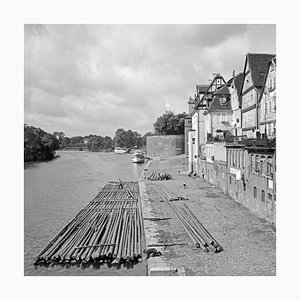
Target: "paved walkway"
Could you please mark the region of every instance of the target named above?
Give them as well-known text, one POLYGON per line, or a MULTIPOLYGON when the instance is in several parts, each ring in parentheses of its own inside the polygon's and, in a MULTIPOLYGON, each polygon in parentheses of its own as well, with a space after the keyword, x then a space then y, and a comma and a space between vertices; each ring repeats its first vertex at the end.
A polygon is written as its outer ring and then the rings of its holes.
POLYGON ((150 174, 155 171, 170 173, 175 180, 161 181, 145 181, 146 190, 151 207, 151 216, 164 217, 171 217, 171 219, 158 221, 152 221, 159 242, 176 243, 188 243, 188 245, 165 247, 162 258, 170 268, 184 269, 186 275, 276 275, 276 233, 270 224, 261 220, 247 209, 227 196, 221 191, 200 178, 191 178, 187 176, 187 158, 183 155, 160 161, 152 161, 145 174, 150 174), (199 249, 195 249, 185 231, 163 202, 159 201, 152 190, 157 183, 189 199, 185 201, 177 201, 172 203, 179 206, 185 203, 189 206, 200 221, 225 250, 219 253, 206 253, 199 249), (184 181, 188 187, 183 188, 184 181))

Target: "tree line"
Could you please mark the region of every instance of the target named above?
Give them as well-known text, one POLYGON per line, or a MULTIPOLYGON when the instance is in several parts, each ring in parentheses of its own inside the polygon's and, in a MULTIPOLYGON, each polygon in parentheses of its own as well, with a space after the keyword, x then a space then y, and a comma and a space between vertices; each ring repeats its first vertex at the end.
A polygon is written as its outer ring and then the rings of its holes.
POLYGON ((26 124, 24 124, 24 160, 27 161, 44 160, 48 160, 53 158, 55 154, 55 150, 59 149, 59 142, 55 136, 51 134, 46 132, 40 128, 37 128, 33 126, 29 126, 26 124))
POLYGON ((146 146, 146 137, 153 134, 149 132, 142 136, 141 134, 135 131, 130 130, 126 130, 122 128, 118 128, 116 132, 114 137, 112 138, 108 136, 103 137, 99 135, 92 134, 85 136, 80 136, 68 137, 62 132, 54 132, 53 135, 58 139, 59 143, 61 149, 68 149, 77 148, 86 149, 90 151, 112 151, 115 147, 136 148, 140 148, 146 146))
POLYGON ((184 118, 187 116, 186 113, 174 114, 175 113, 167 110, 164 114, 157 118, 156 122, 153 124, 154 128, 154 133, 148 131, 146 134, 142 135, 136 131, 128 130, 121 128, 117 129, 113 138, 107 136, 103 136, 92 134, 84 136, 78 136, 68 137, 62 132, 56 131, 51 134, 46 132, 40 128, 38 128, 24 124, 24 153, 25 161, 35 160, 52 159, 55 154, 55 150, 62 149, 76 149, 81 150, 85 149, 91 151, 112 151, 115 147, 136 148, 141 148, 146 147, 146 141, 148 136, 159 135, 175 135, 184 134, 184 118))

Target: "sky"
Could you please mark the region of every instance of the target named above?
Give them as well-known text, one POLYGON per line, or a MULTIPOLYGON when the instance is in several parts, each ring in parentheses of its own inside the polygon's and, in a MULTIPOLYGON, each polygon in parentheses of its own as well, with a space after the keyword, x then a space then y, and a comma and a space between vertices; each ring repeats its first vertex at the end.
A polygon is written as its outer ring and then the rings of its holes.
POLYGON ((246 52, 259 53, 276 53, 276 25, 255 25, 238 24, 200 25, 29 25, 24 25, 24 123, 41 128, 47 132, 62 131, 68 136, 72 136, 94 134, 113 137, 118 128, 130 129, 140 133, 153 132, 153 125, 158 117, 168 110, 178 113, 188 112, 188 100, 196 91, 196 84, 208 84, 213 77, 212 73, 220 73, 227 82, 232 76, 233 69, 237 74, 243 70, 246 52))

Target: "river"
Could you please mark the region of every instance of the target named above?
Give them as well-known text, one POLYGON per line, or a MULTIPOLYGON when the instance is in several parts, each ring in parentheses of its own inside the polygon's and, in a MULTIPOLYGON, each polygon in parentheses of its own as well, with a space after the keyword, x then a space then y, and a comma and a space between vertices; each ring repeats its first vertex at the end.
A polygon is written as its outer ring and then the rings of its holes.
POLYGON ((34 258, 39 252, 62 227, 68 223, 87 204, 108 181, 117 181, 119 178, 124 181, 136 181, 140 179, 143 171, 144 164, 132 164, 130 154, 101 153, 93 152, 69 151, 56 151, 61 157, 47 162, 26 163, 24 169, 24 187, 25 191, 24 204, 24 275, 41 275, 45 276, 62 275, 78 275, 82 276, 86 275, 109 276, 135 276, 146 275, 146 263, 142 262, 129 269, 123 267, 118 270, 114 267, 108 268, 105 264, 98 269, 91 267, 84 269, 74 266, 68 268, 57 266, 49 268, 43 267, 34 267, 34 258))

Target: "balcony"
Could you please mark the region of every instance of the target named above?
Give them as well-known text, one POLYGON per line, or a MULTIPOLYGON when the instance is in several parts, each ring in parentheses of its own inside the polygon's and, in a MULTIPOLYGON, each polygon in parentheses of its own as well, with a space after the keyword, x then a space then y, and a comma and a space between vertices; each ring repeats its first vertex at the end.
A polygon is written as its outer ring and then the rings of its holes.
POLYGON ((226 144, 241 145, 243 145, 247 147, 269 148, 276 148, 276 137, 272 138, 274 139, 265 138, 264 136, 261 138, 249 138, 241 136, 230 136, 225 139, 226 144))

